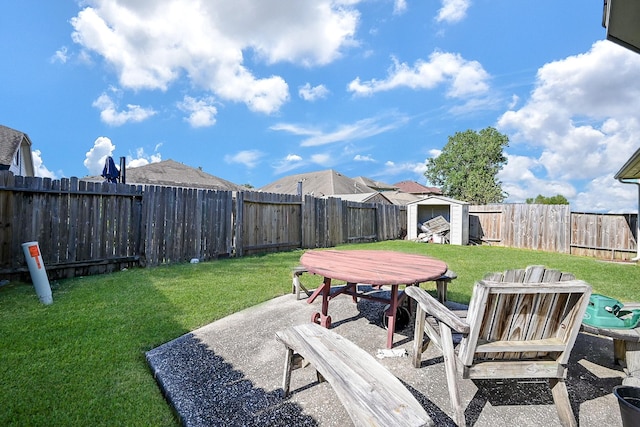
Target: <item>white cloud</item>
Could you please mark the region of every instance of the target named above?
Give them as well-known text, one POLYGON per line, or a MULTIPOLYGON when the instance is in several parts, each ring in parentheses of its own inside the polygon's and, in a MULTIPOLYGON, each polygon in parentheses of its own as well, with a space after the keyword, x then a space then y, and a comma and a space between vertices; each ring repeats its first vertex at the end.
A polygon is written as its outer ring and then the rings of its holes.
POLYGON ((310 136, 314 136, 321 135, 321 131, 303 126, 294 124, 280 123, 270 127, 271 130, 282 131, 295 135, 310 136))
POLYGON ((216 101, 211 97, 206 97, 199 100, 189 96, 185 96, 182 102, 178 103, 178 108, 185 112, 189 113, 189 116, 185 120, 193 127, 206 127, 213 126, 216 122, 217 108, 213 105, 216 101))
POLYGON ((141 122, 157 113, 152 109, 146 109, 136 105, 128 104, 126 110, 120 111, 117 110, 117 106, 110 96, 104 93, 94 101, 92 105, 96 108, 100 110, 100 116, 102 121, 108 125, 119 126, 129 122, 141 122))
POLYGON ((394 5, 393 14, 396 15, 400 15, 407 11, 407 5, 406 0, 394 0, 394 5))
POLYGON ((86 153, 86 157, 83 163, 86 168, 88 169, 89 175, 100 175, 104 167, 106 158, 109 156, 113 156, 116 146, 112 143, 110 139, 106 137, 98 137, 94 142, 93 147, 86 153))
POLYGON ((132 159, 128 160, 127 164, 127 168, 134 168, 144 166, 149 164, 150 163, 148 159, 142 158, 138 158, 136 159, 132 159))
POLYGON ((258 165, 259 161, 265 154, 257 150, 244 150, 239 152, 234 155, 226 155, 224 158, 225 162, 230 163, 236 163, 241 164, 248 168, 253 168, 258 165))
POLYGON ((391 116, 387 117, 376 117, 363 119, 351 124, 340 125, 336 130, 326 133, 319 130, 298 125, 286 124, 279 124, 271 127, 272 130, 284 131, 296 135, 309 136, 299 144, 304 147, 308 147, 317 146, 340 142, 345 142, 362 139, 370 137, 397 129, 406 123, 409 119, 404 116, 391 116))
POLYGON ((442 5, 435 20, 439 22, 454 23, 458 22, 462 20, 466 17, 466 13, 471 4, 471 0, 442 0, 442 5))
POLYGON ((63 63, 63 64, 67 62, 68 58, 68 49, 65 45, 55 52, 56 53, 52 56, 51 61, 53 63, 58 62, 63 63))
POLYGON ((280 160, 273 166, 274 172, 277 175, 289 172, 293 170, 303 166, 305 164, 302 157, 296 154, 288 154, 285 158, 280 160))
POLYGON ((393 161, 389 161, 385 162, 384 169, 381 173, 376 175, 399 175, 409 173, 413 174, 418 179, 424 179, 424 174, 426 171, 426 160, 422 162, 407 162, 397 163, 393 161))
POLYGON ((511 101, 508 106, 509 109, 514 109, 518 104, 520 100, 520 98, 515 94, 513 94, 511 98, 511 101))
POLYGON ((638 187, 635 185, 623 184, 616 181, 612 181, 610 175, 601 175, 591 180, 583 191, 576 195, 575 200, 572 204, 573 211, 582 211, 591 212, 595 211, 617 213, 637 213, 638 199, 638 187), (606 188, 606 197, 603 197, 603 188, 606 188))
POLYGON ((531 96, 520 109, 508 111, 501 116, 497 125, 500 130, 508 132, 514 151, 521 143, 535 153, 531 158, 535 165, 531 172, 534 176, 529 182, 514 180, 507 174, 504 179, 505 189, 511 193, 510 199, 517 197, 534 197, 538 194, 549 196, 554 187, 571 194, 560 193, 569 199, 573 206, 603 206, 603 210, 607 210, 606 206, 620 206, 620 200, 630 200, 635 190, 632 186, 620 186, 617 193, 608 190, 618 185, 613 176, 637 148, 640 125, 636 112, 640 110, 640 86, 637 80, 637 71, 640 67, 640 56, 607 41, 599 41, 586 53, 570 57, 544 65, 538 72, 536 84, 531 96), (580 184, 580 180, 591 180, 590 190, 576 194, 574 187, 580 184), (600 188, 593 187, 593 180, 602 184, 600 188), (526 192, 515 189, 523 186, 526 192))
POLYGON ((508 195, 508 202, 524 203, 527 198, 535 198, 538 194, 549 197, 560 194, 569 199, 573 198, 576 194, 576 190, 572 184, 568 182, 559 180, 547 180, 541 179, 536 176, 535 171, 541 169, 541 164, 538 160, 524 156, 511 155, 507 154, 507 163, 504 167, 498 174, 498 178, 502 183, 502 188, 508 195))
POLYGON ((32 157, 34 168, 34 175, 37 177, 49 178, 54 179, 58 178, 55 173, 49 170, 44 164, 41 154, 41 150, 32 150, 32 157))
POLYGON ((331 155, 327 153, 319 153, 311 156, 310 158, 312 162, 320 165, 324 167, 327 167, 332 165, 333 164, 331 155))
POLYGON ((302 157, 298 155, 292 154, 288 154, 285 159, 286 161, 291 162, 298 162, 302 160, 302 157))
POLYGON ((375 159, 370 155, 363 155, 357 154, 359 155, 355 155, 353 159, 354 161, 367 162, 375 162, 375 159))
MULTIPOLYGON (((116 148, 109 137, 98 137, 94 142, 93 147, 86 153, 86 157, 84 161, 84 165, 88 170, 90 175, 101 175, 105 164, 106 158, 109 156, 113 157, 116 165, 119 165, 119 157, 114 155, 116 148)), ((127 168, 133 168, 146 165, 150 163, 160 162, 163 158, 158 151, 162 144, 161 143, 156 145, 154 154, 146 154, 143 148, 137 148, 134 154, 129 153, 126 157, 127 168)))
POLYGON ((305 85, 299 88, 299 96, 303 99, 307 101, 313 101, 326 98, 329 92, 327 88, 323 85, 319 85, 314 87, 311 87, 310 83, 306 83, 305 85))
POLYGON ((316 0, 312 2, 272 0, 202 1, 180 0, 150 0, 131 2, 115 0, 89 0, 86 7, 71 19, 73 41, 83 49, 100 56, 116 71, 120 84, 127 89, 166 89, 180 77, 187 77, 193 86, 210 91, 219 98, 244 103, 253 111, 270 114, 276 112, 289 98, 287 83, 279 76, 258 77, 244 62, 246 52, 254 52, 256 60, 268 63, 287 62, 308 66, 328 64, 341 56, 344 50, 356 44, 354 37, 360 14, 353 7, 358 1, 316 0))
POLYGON ((479 62, 465 60, 462 55, 438 51, 434 51, 429 57, 429 61, 419 60, 412 67, 393 58, 393 65, 389 70, 387 78, 380 80, 374 79, 363 82, 358 77, 348 84, 348 90, 357 95, 366 96, 379 92, 392 90, 403 87, 407 87, 414 90, 421 90, 432 89, 443 84, 448 84, 447 96, 454 98, 461 98, 483 94, 489 90, 488 81, 490 77, 479 62))
POLYGON ((133 168, 143 166, 152 163, 156 163, 162 161, 161 153, 157 152, 162 144, 157 144, 155 148, 155 153, 150 155, 146 154, 143 148, 138 148, 133 156, 131 153, 127 157, 127 168, 133 168))

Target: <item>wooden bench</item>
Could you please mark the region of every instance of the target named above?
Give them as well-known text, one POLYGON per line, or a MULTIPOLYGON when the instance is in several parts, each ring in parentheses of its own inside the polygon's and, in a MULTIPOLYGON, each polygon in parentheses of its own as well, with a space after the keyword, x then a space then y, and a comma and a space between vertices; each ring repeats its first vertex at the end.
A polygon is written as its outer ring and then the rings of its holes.
POLYGON ((448 269, 440 278, 436 280, 437 294, 437 300, 444 304, 447 300, 447 290, 448 284, 452 282, 452 280, 457 279, 457 274, 453 271, 448 269))
POLYGON ((324 379, 333 387, 338 399, 344 405, 355 426, 433 426, 433 422, 422 406, 402 383, 373 357, 350 341, 332 331, 313 323, 309 323, 291 327, 276 333, 276 339, 287 347, 284 370, 283 387, 285 396, 289 396, 291 373, 295 366, 294 360, 298 355, 314 367, 319 375, 319 380, 324 379))
POLYGON ((292 269, 293 278, 292 279, 292 293, 296 294, 296 299, 299 300, 301 291, 304 291, 309 298, 312 293, 306 289, 306 287, 301 283, 300 278, 302 274, 307 272, 306 268, 302 266, 298 266, 292 269))

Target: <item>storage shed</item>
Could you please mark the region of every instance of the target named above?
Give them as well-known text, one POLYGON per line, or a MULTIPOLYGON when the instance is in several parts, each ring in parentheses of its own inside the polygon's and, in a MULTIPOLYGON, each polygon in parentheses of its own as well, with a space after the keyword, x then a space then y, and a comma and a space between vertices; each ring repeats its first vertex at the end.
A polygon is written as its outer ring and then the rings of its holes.
POLYGON ((416 239, 419 233, 419 225, 436 217, 441 216, 450 223, 450 231, 449 240, 450 244, 461 245, 467 245, 469 241, 469 203, 441 196, 430 196, 407 204, 407 239, 411 240, 416 239))

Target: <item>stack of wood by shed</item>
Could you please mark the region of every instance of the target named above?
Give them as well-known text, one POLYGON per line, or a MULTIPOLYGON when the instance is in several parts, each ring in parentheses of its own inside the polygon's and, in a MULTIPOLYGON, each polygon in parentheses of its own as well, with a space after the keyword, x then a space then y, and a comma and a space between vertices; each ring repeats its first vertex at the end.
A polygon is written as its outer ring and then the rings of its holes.
POLYGON ((441 215, 419 224, 418 222, 418 235, 416 241, 428 243, 449 243, 450 225, 448 221, 441 215))

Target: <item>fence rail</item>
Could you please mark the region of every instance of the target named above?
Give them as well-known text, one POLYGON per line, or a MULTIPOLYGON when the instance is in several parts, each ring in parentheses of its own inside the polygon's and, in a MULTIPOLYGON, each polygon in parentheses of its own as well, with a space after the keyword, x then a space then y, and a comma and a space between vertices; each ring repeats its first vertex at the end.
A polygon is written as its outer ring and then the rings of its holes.
POLYGON ((331 247, 343 243, 395 239, 400 238, 406 225, 406 209, 401 206, 347 202, 337 198, 321 199, 313 197, 253 192, 232 192, 156 186, 138 186, 80 181, 76 178, 58 180, 16 176, 4 171, 0 173, 0 276, 24 277, 27 269, 20 245, 25 242, 38 241, 49 276, 53 278, 104 273, 133 265, 151 266, 165 263, 182 262, 195 258, 205 260, 263 252, 307 248, 331 247))

